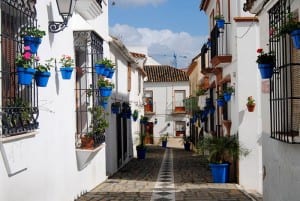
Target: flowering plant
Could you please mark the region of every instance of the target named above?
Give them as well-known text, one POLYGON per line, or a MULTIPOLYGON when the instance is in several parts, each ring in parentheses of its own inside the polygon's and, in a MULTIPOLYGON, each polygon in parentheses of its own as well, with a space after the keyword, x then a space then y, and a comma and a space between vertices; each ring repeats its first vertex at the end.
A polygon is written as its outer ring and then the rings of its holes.
POLYGON ((108 80, 103 79, 105 78, 100 78, 98 81, 98 87, 109 87, 114 88, 114 84, 108 80))
POLYGON ((52 66, 53 68, 53 64, 52 63, 54 59, 53 58, 49 58, 51 59, 45 60, 45 64, 44 65, 39 63, 36 67, 36 70, 40 72, 45 72, 49 71, 52 66))
POLYGON ((257 58, 256 62, 260 64, 275 64, 275 54, 274 56, 273 52, 265 53, 264 52, 262 48, 258 48, 260 49, 257 49, 257 53, 259 53, 258 57, 257 58))
POLYGON ((72 67, 70 66, 74 65, 74 60, 70 57, 72 56, 66 55, 62 55, 62 56, 59 62, 63 65, 61 66, 68 67, 72 67))
POLYGON ((29 46, 25 46, 24 49, 24 53, 22 54, 18 54, 15 60, 16 65, 19 67, 29 68, 32 67, 32 66, 35 61, 39 61, 39 57, 38 56, 34 56, 30 51, 30 47, 29 46))
POLYGON ((252 96, 249 96, 247 99, 247 105, 252 106, 250 105, 255 105, 255 101, 252 96))
POLYGON ((34 37, 41 38, 46 35, 46 32, 38 29, 39 28, 31 27, 26 27, 21 30, 21 35, 22 37, 26 36, 30 36, 34 37))

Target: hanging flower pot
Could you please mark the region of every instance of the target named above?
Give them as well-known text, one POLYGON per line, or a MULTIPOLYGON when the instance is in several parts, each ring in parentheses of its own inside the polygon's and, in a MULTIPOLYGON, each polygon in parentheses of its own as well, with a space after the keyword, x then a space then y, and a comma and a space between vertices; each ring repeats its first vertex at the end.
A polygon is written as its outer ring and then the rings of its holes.
POLYGON ((232 93, 224 92, 223 96, 224 94, 224 100, 227 102, 229 102, 231 98, 231 94, 232 93))
POLYGON ((72 74, 73 68, 71 67, 61 67, 60 70, 61 74, 63 79, 68 80, 70 79, 72 74))
POLYGON ((110 71, 110 69, 106 67, 105 67, 103 71, 102 75, 106 77, 109 75, 110 71))
POLYGON ((103 64, 95 64, 95 70, 98 76, 99 75, 103 75, 104 69, 105 69, 105 65, 103 64))
POLYGON ((31 83, 36 70, 33 68, 31 68, 17 67, 18 81, 19 84, 24 85, 30 85, 31 83))
POLYGON ((223 19, 217 19, 216 22, 217 27, 220 29, 224 29, 225 20, 223 19))
POLYGON ((100 92, 100 95, 103 97, 107 97, 111 96, 112 91, 112 87, 101 87, 99 88, 100 92))
POLYGON ((219 107, 223 107, 225 103, 224 99, 223 98, 219 98, 218 100, 217 98, 217 104, 219 107))
POLYGON ((109 71, 106 77, 108 78, 112 78, 114 73, 114 69, 110 68, 108 68, 109 71))
POLYGON ((248 112, 253 112, 255 108, 255 104, 251 105, 246 104, 248 105, 247 106, 248 112))
POLYGON ((262 79, 269 79, 271 78, 273 74, 273 70, 274 66, 273 64, 258 64, 258 68, 259 68, 262 79))
POLYGON ((290 33, 291 39, 292 37, 293 44, 296 49, 300 49, 300 29, 298 29, 293 31, 290 33))
POLYGON ((46 87, 50 76, 50 72, 43 72, 37 71, 39 72, 36 72, 35 76, 35 80, 38 87, 46 87))
POLYGON ((24 46, 28 46, 30 47, 30 51, 32 54, 36 54, 40 44, 41 44, 42 39, 37 37, 27 36, 25 36, 23 37, 24 41, 24 46))
POLYGON ((249 112, 253 112, 255 108, 255 101, 253 97, 251 96, 250 95, 247 99, 247 104, 246 105, 249 112))

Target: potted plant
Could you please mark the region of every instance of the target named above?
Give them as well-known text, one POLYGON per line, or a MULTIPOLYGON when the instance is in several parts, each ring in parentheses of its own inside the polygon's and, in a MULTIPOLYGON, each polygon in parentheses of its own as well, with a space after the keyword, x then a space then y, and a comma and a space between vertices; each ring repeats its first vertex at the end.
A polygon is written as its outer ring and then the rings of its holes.
POLYGON ((92 117, 91 122, 91 124, 89 126, 89 132, 86 134, 81 136, 81 148, 88 149, 92 149, 96 147, 101 144, 104 140, 105 138, 104 136, 105 130, 109 125, 108 121, 105 118, 105 112, 103 108, 98 106, 94 106, 96 107, 89 108, 89 112, 90 112, 92 117))
POLYGON ((36 54, 39 46, 41 44, 42 38, 42 37, 46 35, 46 32, 35 27, 26 27, 22 29, 21 30, 21 35, 23 38, 24 42, 24 46, 30 46, 30 51, 32 54, 36 54))
POLYGON ((182 139, 183 141, 185 151, 190 151, 191 137, 189 136, 183 135, 182 139))
POLYGON ((115 102, 111 104, 111 110, 113 114, 120 114, 121 110, 121 103, 119 102, 115 102))
POLYGON ((74 60, 70 57, 72 56, 66 55, 62 55, 62 57, 60 59, 59 63, 61 63, 61 65, 62 65, 60 69, 62 76, 62 78, 67 80, 70 79, 72 74, 73 68, 72 66, 74 66, 74 60))
POLYGON ((207 157, 209 162, 209 166, 212 172, 213 180, 214 183, 224 183, 228 182, 229 174, 229 159, 234 161, 238 160, 239 156, 245 156, 249 154, 249 150, 245 148, 240 144, 237 135, 232 136, 228 137, 220 136, 222 137, 211 137, 213 136, 204 137, 198 144, 198 149, 203 153, 208 153, 207 157))
POLYGON ((264 52, 262 48, 258 48, 260 49, 257 49, 257 53, 259 53, 259 54, 256 61, 258 63, 258 67, 260 71, 262 79, 267 79, 272 77, 273 73, 273 69, 275 65, 275 54, 274 56, 273 52, 265 53, 264 52))
POLYGON ((112 77, 114 73, 114 68, 115 64, 112 61, 112 60, 105 58, 102 59, 97 61, 95 65, 95 69, 97 74, 100 75, 106 76, 108 78, 112 78, 112 77))
POLYGON ((149 119, 148 117, 144 116, 141 115, 140 120, 140 124, 147 124, 149 119))
POLYGON ((249 112, 253 112, 255 108, 255 101, 252 96, 249 96, 247 99, 247 104, 246 105, 249 112))
POLYGON ((24 53, 22 54, 18 54, 16 58, 15 62, 17 69, 18 79, 18 83, 22 85, 30 85, 31 83, 36 70, 33 67, 33 63, 36 61, 38 61, 38 57, 35 57, 30 51, 30 47, 28 46, 24 46, 24 53))
POLYGON ((136 146, 137 154, 138 159, 145 159, 146 157, 146 151, 147 151, 146 147, 144 143, 144 140, 146 136, 145 133, 140 132, 139 134, 139 138, 140 142, 139 145, 136 146))
POLYGON ((129 103, 127 102, 123 102, 122 105, 122 117, 125 118, 130 119, 131 117, 131 108, 129 103))
POLYGON ((217 104, 219 107, 223 107, 225 103, 224 96, 221 92, 218 96, 217 103, 217 104))
POLYGON ((38 87, 46 87, 50 76, 51 75, 49 71, 50 71, 50 67, 53 67, 52 63, 54 59, 52 58, 49 59, 45 61, 47 62, 43 65, 39 63, 36 67, 35 80, 38 87))
POLYGON ((160 138, 160 140, 162 143, 162 147, 166 148, 167 146, 168 137, 168 133, 164 134, 162 134, 160 138))
POLYGON ((235 89, 234 90, 234 86, 227 86, 229 87, 225 87, 223 91, 224 100, 227 102, 230 101, 232 93, 234 93, 235 89))
POLYGON ((203 89, 204 88, 199 88, 196 92, 196 96, 200 96, 205 95, 207 90, 203 89))
POLYGON ((113 87, 114 89, 114 84, 110 81, 106 79, 105 79, 102 77, 100 77, 97 84, 98 84, 99 89, 100 91, 100 95, 103 97, 107 97, 111 95, 112 91, 113 87))
POLYGON ((288 34, 291 36, 293 43, 293 44, 296 49, 300 49, 300 23, 294 15, 293 13, 288 13, 287 16, 285 24, 284 23, 282 27, 280 27, 279 31, 279 35, 283 35, 288 34))
POLYGON ((132 117, 135 122, 138 118, 138 111, 139 110, 135 109, 132 114, 132 117))
POLYGON ((220 14, 218 15, 217 15, 213 18, 216 20, 216 24, 219 29, 224 29, 225 19, 224 21, 224 16, 220 14))

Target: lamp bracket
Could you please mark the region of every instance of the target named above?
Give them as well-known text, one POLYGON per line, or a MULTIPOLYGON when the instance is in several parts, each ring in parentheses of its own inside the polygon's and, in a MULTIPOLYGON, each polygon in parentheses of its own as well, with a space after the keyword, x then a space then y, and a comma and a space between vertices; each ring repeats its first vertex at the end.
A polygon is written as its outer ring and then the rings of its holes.
POLYGON ((49 21, 48 27, 49 31, 53 33, 57 33, 63 30, 67 27, 67 24, 65 22, 49 21))

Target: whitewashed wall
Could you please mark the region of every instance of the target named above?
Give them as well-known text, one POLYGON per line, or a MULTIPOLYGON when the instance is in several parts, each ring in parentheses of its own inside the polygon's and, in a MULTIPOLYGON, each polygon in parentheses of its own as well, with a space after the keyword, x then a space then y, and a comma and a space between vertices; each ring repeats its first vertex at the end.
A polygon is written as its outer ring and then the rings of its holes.
MULTIPOLYGON (((174 90, 186 90, 186 97, 189 97, 189 82, 187 81, 185 82, 158 82, 154 83, 150 82, 144 82, 144 91, 148 90, 153 91, 153 104, 155 114, 148 120, 154 122, 155 118, 157 118, 157 124, 154 124, 153 133, 153 137, 155 142, 157 143, 161 134, 169 133, 169 136, 175 136, 175 121, 182 121, 189 122, 188 115, 172 115, 174 96, 174 90), (170 122, 170 126, 166 125, 170 122)), ((186 126, 186 133, 189 134, 189 128, 190 127, 186 126)))
MULTIPOLYGON (((0 144, 0 175, 1 187, 0 200, 7 201, 16 201, 21 200, 36 201, 73 200, 78 196, 83 193, 90 190, 106 179, 106 168, 105 146, 96 153, 94 157, 86 167, 81 170, 78 169, 75 147, 76 118, 75 113, 75 73, 74 71, 71 80, 62 80, 60 73, 51 68, 51 76, 47 88, 39 88, 39 118, 40 128, 35 136, 0 144), (8 176, 10 173, 15 175, 8 176), (24 171, 17 173, 23 169, 24 171)), ((63 31, 55 34, 49 33, 44 37, 38 53, 42 61, 50 57, 59 58, 63 53, 74 57, 73 38, 73 30, 94 30, 105 39, 108 38, 107 6, 103 6, 103 13, 98 18, 85 22, 76 12, 70 20, 67 28, 63 31)), ((58 14, 55 0, 37 1, 36 7, 38 23, 43 30, 48 30, 48 26, 49 16, 53 16, 53 20, 60 22, 61 18, 58 14)), ((108 53, 108 45, 104 41, 104 54, 108 53)))

